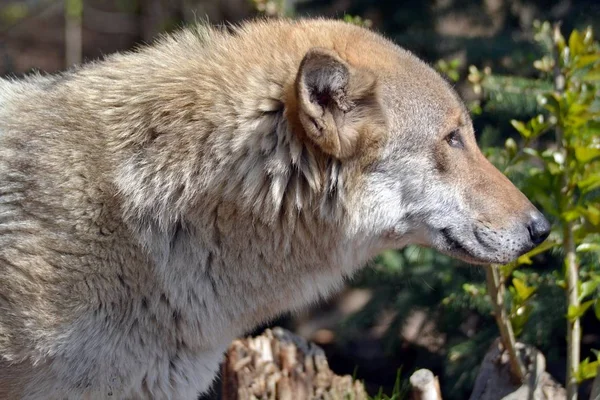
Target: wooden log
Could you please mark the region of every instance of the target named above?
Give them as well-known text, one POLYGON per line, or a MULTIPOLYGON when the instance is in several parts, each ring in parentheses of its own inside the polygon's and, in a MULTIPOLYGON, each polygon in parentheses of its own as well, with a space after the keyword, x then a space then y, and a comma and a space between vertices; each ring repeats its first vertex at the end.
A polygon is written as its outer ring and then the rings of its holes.
POLYGON ((222 400, 248 400, 252 399, 285 400, 321 399, 328 400, 367 400, 367 394, 361 382, 353 380, 351 376, 338 376, 331 371, 323 350, 317 346, 281 328, 268 329, 258 337, 235 340, 227 351, 225 361, 222 366, 222 400))
POLYGON ((411 395, 413 400, 442 400, 442 398, 438 378, 430 371, 426 369, 419 369, 412 374, 409 380, 412 387, 411 395))

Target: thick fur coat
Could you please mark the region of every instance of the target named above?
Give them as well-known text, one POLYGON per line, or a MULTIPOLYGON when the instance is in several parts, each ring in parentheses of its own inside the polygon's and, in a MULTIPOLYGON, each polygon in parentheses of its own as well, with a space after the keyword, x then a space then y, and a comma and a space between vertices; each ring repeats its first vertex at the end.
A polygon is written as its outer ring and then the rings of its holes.
POLYGON ((286 311, 295 310, 332 293, 350 275, 380 251, 413 243, 425 245, 474 263, 509 261, 545 238, 545 220, 516 188, 486 161, 477 148, 467 111, 449 85, 424 63, 377 34, 355 26, 326 20, 252 22, 227 32, 203 26, 187 29, 133 53, 117 54, 59 75, 0 81, 0 399, 119 398, 193 399, 210 386, 225 348, 233 338, 286 311))

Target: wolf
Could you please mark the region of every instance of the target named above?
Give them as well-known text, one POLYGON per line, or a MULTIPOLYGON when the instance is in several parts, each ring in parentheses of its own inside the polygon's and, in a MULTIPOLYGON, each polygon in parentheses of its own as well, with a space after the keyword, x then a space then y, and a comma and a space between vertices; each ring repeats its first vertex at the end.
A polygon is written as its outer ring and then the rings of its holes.
POLYGON ((551 225, 517 188, 485 159, 478 149, 469 113, 451 86, 423 61, 373 31, 329 19, 251 21, 227 30, 201 24, 164 37, 154 44, 129 53, 115 54, 61 74, 0 81, 0 399, 194 399, 209 388, 229 341, 284 312, 298 309, 331 294, 350 276, 380 252, 413 244, 427 246, 473 264, 505 263, 532 249, 547 237, 551 225))

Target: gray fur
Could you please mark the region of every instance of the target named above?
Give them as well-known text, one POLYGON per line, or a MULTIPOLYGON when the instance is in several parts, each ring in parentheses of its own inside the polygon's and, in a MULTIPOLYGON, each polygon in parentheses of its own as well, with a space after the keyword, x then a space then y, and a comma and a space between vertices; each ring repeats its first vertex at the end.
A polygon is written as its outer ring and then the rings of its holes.
POLYGON ((240 26, 233 35, 203 27, 182 31, 138 52, 114 55, 57 77, 32 76, 18 81, 0 80, 0 398, 48 399, 113 398, 192 399, 209 387, 225 348, 233 338, 284 312, 296 310, 331 294, 351 275, 381 250, 419 243, 476 263, 509 261, 531 247, 525 225, 534 208, 478 151, 467 113, 454 92, 434 71, 405 51, 373 33, 354 26, 324 20, 258 22, 240 26), (301 63, 313 61, 321 56, 331 68, 316 67, 307 77, 308 87, 333 88, 335 105, 325 107, 306 100, 301 63), (462 153, 446 147, 443 136, 459 123, 468 145, 462 153), (451 248, 448 233, 462 244, 462 249, 451 248))

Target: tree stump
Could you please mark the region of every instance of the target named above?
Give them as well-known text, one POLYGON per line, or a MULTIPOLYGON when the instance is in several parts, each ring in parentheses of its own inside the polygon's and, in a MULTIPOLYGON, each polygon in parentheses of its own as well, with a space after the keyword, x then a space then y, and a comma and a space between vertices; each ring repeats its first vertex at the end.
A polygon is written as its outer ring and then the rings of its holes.
POLYGON ((361 382, 354 381, 350 375, 340 376, 333 373, 321 348, 281 328, 268 329, 258 337, 235 340, 228 349, 225 361, 222 366, 222 400, 252 400, 256 399, 287 400, 321 399, 326 400, 367 400, 367 394, 361 382))
POLYGON ((410 383, 412 387, 411 396, 411 400, 442 400, 442 398, 438 378, 430 371, 426 369, 419 369, 412 374, 410 378, 410 383))
POLYGON ((566 390, 559 384, 545 370, 546 364, 544 355, 533 347, 522 343, 516 343, 516 349, 526 368, 526 378, 524 383, 515 383, 512 378, 508 353, 502 345, 499 338, 491 346, 482 363, 470 400, 520 400, 524 399, 539 400, 561 400, 566 399, 566 390))

